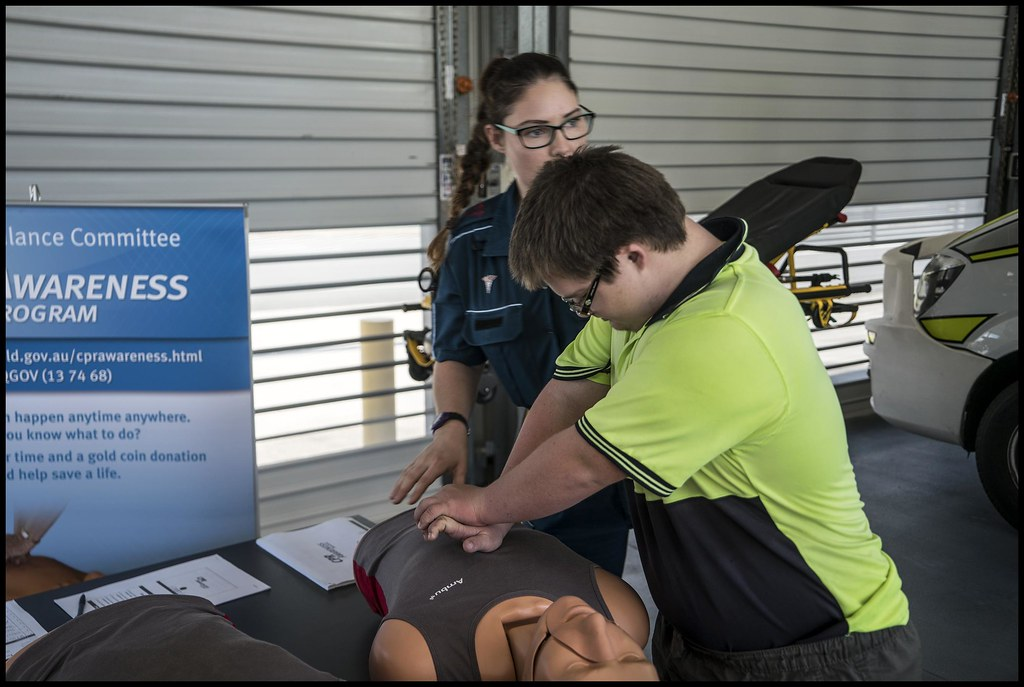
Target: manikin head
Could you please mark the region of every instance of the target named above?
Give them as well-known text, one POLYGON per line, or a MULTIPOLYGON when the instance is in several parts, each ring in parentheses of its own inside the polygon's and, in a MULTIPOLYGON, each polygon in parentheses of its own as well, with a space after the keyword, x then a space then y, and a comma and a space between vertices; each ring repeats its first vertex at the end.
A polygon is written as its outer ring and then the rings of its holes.
POLYGON ((538 620, 521 681, 659 681, 656 669, 646 658, 642 647, 625 631, 578 597, 567 596, 556 599, 538 620))
POLYGON ((6 599, 9 600, 58 588, 63 587, 98 578, 104 576, 99 572, 83 572, 50 557, 27 555, 15 563, 10 562, 6 563, 5 589, 6 599))
POLYGON ((15 513, 15 533, 6 533, 6 562, 5 591, 7 600, 13 599, 102 577, 100 572, 82 572, 54 558, 32 555, 32 551, 63 511, 63 506, 47 508, 43 507, 30 512, 19 511, 15 513))

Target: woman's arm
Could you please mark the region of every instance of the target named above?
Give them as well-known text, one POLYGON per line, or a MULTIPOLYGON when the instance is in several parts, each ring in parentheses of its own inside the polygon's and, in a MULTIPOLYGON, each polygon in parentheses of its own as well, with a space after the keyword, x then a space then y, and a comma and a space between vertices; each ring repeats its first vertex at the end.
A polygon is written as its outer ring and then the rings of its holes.
MULTIPOLYGON (((428 487, 443 474, 452 472, 454 484, 465 483, 468 459, 467 427, 457 421, 449 421, 435 432, 432 441, 403 471, 391 491, 390 499, 395 505, 408 496, 407 503, 412 504, 417 502, 428 487)), ((440 412, 457 412, 468 419, 475 403, 478 385, 483 366, 470 366, 454 361, 445 361, 435 363, 434 378, 435 408, 440 412)))

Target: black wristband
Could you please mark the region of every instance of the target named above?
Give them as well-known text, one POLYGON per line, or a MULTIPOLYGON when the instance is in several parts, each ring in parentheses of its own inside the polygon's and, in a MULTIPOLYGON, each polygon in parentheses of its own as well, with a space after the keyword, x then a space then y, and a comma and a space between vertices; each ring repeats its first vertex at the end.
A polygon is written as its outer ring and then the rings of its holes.
POLYGON ((470 433, 469 424, 467 419, 459 413, 451 411, 446 411, 439 414, 431 427, 431 433, 435 432, 448 422, 454 420, 465 424, 467 436, 470 433))

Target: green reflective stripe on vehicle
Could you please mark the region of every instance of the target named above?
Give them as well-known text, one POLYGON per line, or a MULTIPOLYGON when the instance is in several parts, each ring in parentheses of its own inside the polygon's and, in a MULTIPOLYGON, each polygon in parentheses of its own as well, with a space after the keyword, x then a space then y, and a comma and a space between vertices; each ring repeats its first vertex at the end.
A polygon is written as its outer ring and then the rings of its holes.
POLYGON ((973 331, 991 316, 985 315, 979 316, 968 316, 921 319, 921 324, 930 336, 940 341, 954 343, 962 343, 973 331))
POLYGON ((963 234, 962 238, 966 239, 982 232, 991 226, 1000 222, 1018 212, 1016 209, 999 217, 989 221, 963 234))
POLYGON ((1018 246, 1012 246, 1012 247, 980 252, 975 254, 971 254, 967 256, 972 262, 979 262, 994 259, 1018 255, 1018 246))

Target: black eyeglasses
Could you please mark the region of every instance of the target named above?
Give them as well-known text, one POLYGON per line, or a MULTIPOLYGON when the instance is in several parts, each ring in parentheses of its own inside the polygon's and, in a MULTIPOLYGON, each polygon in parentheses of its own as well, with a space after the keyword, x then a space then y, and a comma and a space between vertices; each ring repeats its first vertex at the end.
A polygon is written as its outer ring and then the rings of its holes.
POLYGON ((562 297, 561 299, 577 315, 584 318, 589 317, 591 313, 590 309, 596 293, 602 275, 599 272, 590 286, 586 295, 581 303, 577 304, 574 299, 562 297))
POLYGON ((497 123, 492 124, 497 128, 506 132, 515 134, 527 149, 537 149, 549 146, 553 143, 556 131, 561 131, 563 136, 568 140, 577 140, 590 134, 596 113, 590 111, 580 104, 580 109, 587 110, 583 114, 577 115, 565 121, 560 125, 533 125, 516 129, 497 123))

